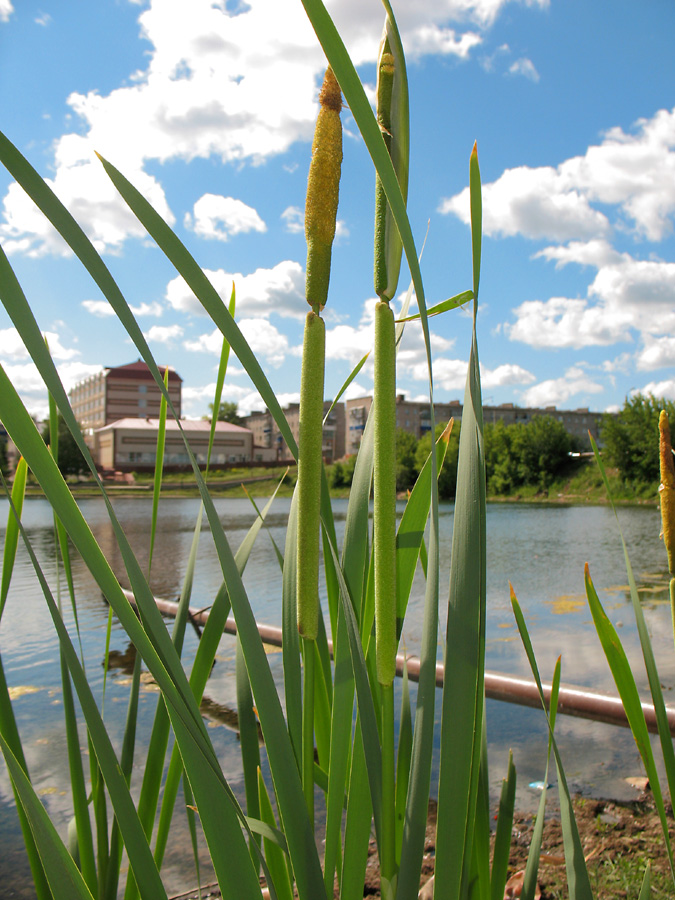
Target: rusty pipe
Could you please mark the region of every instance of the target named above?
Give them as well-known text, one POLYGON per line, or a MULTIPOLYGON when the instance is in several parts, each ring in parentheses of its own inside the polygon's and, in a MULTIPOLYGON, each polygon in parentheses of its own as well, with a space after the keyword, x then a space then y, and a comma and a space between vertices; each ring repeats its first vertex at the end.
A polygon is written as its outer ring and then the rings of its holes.
MULTIPOLYGON (((560 685, 558 703, 558 713, 629 728, 622 701, 618 696, 602 693, 571 685, 560 685)), ((524 678, 485 671, 485 694, 488 698, 534 708, 541 708, 541 702, 536 682, 524 678)), ((420 663, 419 657, 398 655, 396 659, 396 674, 400 677, 406 664, 409 679, 415 682, 419 681, 420 663)), ((275 646, 282 646, 282 632, 280 628, 258 623, 258 630, 263 642, 275 646)), ((641 703, 648 730, 653 733, 658 733, 656 717, 654 706, 646 701, 641 703)), ((155 597, 155 602, 160 612, 169 617, 176 617, 178 603, 155 597)), ((209 614, 208 609, 189 609, 189 615, 192 621, 201 625, 205 624, 209 614)), ((665 707, 671 735, 675 737, 675 708, 665 707)), ((436 686, 444 687, 444 667, 442 663, 436 663, 436 686)), ((225 624, 224 632, 233 635, 237 632, 235 620, 230 617, 225 624)), ((550 701, 551 683, 542 683, 546 703, 550 701)), ((125 590, 125 595, 131 604, 136 605, 133 592, 125 590)), ((332 657, 332 642, 328 639, 328 647, 332 657)))

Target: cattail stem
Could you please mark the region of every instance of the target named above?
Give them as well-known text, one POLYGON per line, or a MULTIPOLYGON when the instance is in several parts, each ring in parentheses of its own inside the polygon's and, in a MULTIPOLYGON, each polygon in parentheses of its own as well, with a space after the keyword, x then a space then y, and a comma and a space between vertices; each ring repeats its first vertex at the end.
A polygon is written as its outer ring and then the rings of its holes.
POLYGON ((393 900, 395 893, 393 882, 396 871, 396 830, 395 799, 396 795, 395 780, 394 715, 394 683, 382 687, 381 696, 382 764, 382 815, 380 857, 381 881, 381 895, 384 900, 393 900))
POLYGON ((324 366, 325 360, 325 324, 321 317, 311 311, 307 315, 304 336, 301 382, 299 432, 298 477, 297 612, 298 629, 301 636, 313 640, 317 637, 319 612, 318 585, 320 513, 320 491, 322 463, 324 366))
POLYGON ((396 632, 396 470, 395 328, 393 312, 386 301, 376 303, 375 320, 374 389, 374 494, 373 537, 377 674, 379 683, 384 686, 392 685, 395 676, 396 632))
POLYGON ((396 868, 395 849, 395 791, 393 687, 397 644, 396 637, 396 491, 395 441, 396 437, 395 358, 395 329, 393 312, 386 301, 377 301, 375 313, 374 383, 374 499, 373 532, 376 652, 377 679, 381 686, 382 706, 381 734, 382 748, 382 815, 380 859, 382 897, 394 899, 393 880, 396 868))
POLYGON ((303 666, 304 679, 302 730, 302 784, 309 817, 313 828, 314 818, 314 709, 315 663, 315 640, 303 639, 304 668, 303 666))

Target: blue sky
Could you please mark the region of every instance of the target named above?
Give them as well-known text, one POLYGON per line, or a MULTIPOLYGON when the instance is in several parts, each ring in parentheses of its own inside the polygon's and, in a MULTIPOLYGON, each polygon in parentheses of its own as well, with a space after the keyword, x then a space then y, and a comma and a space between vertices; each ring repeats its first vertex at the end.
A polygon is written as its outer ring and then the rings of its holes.
MULTIPOLYGON (((616 410, 633 390, 675 399, 675 57, 675 5, 669 0, 596 0, 405 0, 394 4, 409 60, 412 135, 409 215, 419 245, 430 222, 422 269, 429 304, 471 287, 467 189, 469 153, 477 139, 484 190, 484 236, 479 327, 484 399, 493 403, 616 410)), ((298 399, 304 301, 304 198, 319 83, 326 64, 298 0, 99 0, 95 2, 0 0, 0 127, 51 184, 98 247, 136 315, 158 363, 172 365, 183 378, 184 414, 201 417, 212 398, 221 343, 193 297, 115 194, 93 153, 99 151, 125 173, 172 224, 226 299, 234 278, 238 301, 236 317, 282 402, 298 399)), ((0 238, 45 334, 66 388, 100 368, 131 362, 138 354, 89 277, 3 169, 0 173, 0 238)), ((328 302, 326 396, 331 398, 372 342, 373 172, 347 109, 344 113, 344 158, 333 272, 328 302)), ((469 317, 459 310, 432 320, 436 398, 462 398, 469 348, 469 317)), ((378 0, 334 0, 327 4, 370 91, 384 13, 378 0)), ((6 313, 0 309, 0 360, 33 414, 44 415, 47 397, 6 313)), ((408 327, 399 358, 397 388, 410 399, 427 397, 426 366, 419 326, 408 327)), ((238 361, 232 359, 223 396, 246 411, 262 407, 238 361)), ((349 390, 352 396, 371 392, 372 371, 367 364, 349 390)), ((398 290, 407 289, 408 275, 404 268, 398 290)))

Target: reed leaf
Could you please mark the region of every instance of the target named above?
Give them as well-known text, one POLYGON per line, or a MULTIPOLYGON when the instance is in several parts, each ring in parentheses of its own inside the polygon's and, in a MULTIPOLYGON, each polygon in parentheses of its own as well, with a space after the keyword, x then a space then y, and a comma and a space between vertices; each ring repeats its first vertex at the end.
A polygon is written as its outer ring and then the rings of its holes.
MULTIPOLYGON (((223 337, 221 352, 216 381, 216 386, 213 404, 213 413, 211 419, 211 423, 207 453, 207 457, 206 472, 208 473, 210 467, 210 463, 218 418, 222 396, 222 392, 229 359, 230 345, 227 338, 223 337)), ((230 315, 234 321, 236 303, 236 294, 234 282, 233 281, 228 310, 230 315)))
POLYGON ((36 843, 39 847, 43 866, 54 900, 93 900, 93 896, 64 844, 60 838, 40 800, 34 790, 22 767, 0 733, 0 747, 23 810, 28 820, 36 843))
POLYGON ((510 851, 511 845, 516 786, 516 769, 514 764, 512 751, 509 751, 509 756, 506 776, 502 782, 491 872, 491 900, 503 900, 507 878, 510 851))
POLYGON ((550 743, 555 757, 558 780, 558 790, 560 805, 560 812, 569 895, 571 900, 592 900, 592 892, 586 864, 562 762, 554 736, 553 727, 555 720, 552 721, 548 713, 538 668, 524 618, 515 594, 511 587, 511 602, 520 635, 538 690, 549 729, 550 743))
MULTIPOLYGON (((291 879, 287 868, 286 859, 283 852, 276 843, 268 838, 263 838, 265 857, 279 900, 292 900, 293 895, 291 879)), ((258 794, 260 798, 260 811, 262 821, 273 828, 277 826, 273 810, 261 772, 258 769, 258 794)))
POLYGON ((614 515, 621 541, 630 591, 631 600, 654 708, 668 786, 671 799, 675 796, 675 751, 665 709, 665 702, 648 629, 639 597, 636 583, 625 540, 604 466, 596 443, 591 435, 591 444, 614 515))
POLYGON ((586 593, 596 630, 604 651, 625 710, 627 719, 645 768, 656 807, 661 823, 672 876, 675 884, 675 868, 664 802, 641 702, 633 674, 616 630, 607 616, 601 604, 591 578, 588 563, 585 567, 585 581, 586 593))
MULTIPOLYGON (((11 511, 6 526, 2 565, 2 572, 0 584, 0 620, 2 615, 7 598, 14 567, 19 536, 18 520, 21 516, 23 507, 28 468, 25 460, 21 457, 18 462, 15 471, 11 494, 11 511)), ((3 477, 3 488, 7 489, 3 477)))
MULTIPOLYGON (((468 889, 482 738, 485 637, 486 579, 485 472, 481 389, 476 330, 476 320, 480 263, 480 230, 481 226, 480 181, 475 147, 470 162, 470 180, 473 266, 474 270, 474 310, 472 338, 460 436, 445 653, 446 669, 442 705, 437 842, 448 850, 437 859, 434 887, 434 898, 461 898, 468 889)), ((430 557, 429 570, 437 564, 430 557)))

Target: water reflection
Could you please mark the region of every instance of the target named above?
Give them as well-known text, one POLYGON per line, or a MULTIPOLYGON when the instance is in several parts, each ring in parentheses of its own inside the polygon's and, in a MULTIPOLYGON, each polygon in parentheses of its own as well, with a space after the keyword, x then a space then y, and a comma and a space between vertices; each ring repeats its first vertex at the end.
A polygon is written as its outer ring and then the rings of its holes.
MULTIPOLYGON (((622 549, 611 510, 605 508, 559 507, 499 504, 488 507, 487 668, 508 674, 529 675, 529 668, 514 625, 509 598, 509 580, 513 585, 524 612, 544 679, 550 678, 556 658, 562 654, 562 681, 613 691, 612 680, 586 605, 583 572, 587 560, 600 598, 620 634, 643 691, 647 688, 627 584, 622 549)), ((63 739, 58 646, 39 586, 24 549, 20 549, 0 633, 0 648, 7 678, 15 693, 14 706, 33 779, 62 833, 70 815, 66 753, 63 739)), ((570 785, 592 794, 628 798, 634 795, 623 779, 642 770, 629 731, 560 716, 557 727, 570 785)), ((618 511, 633 563, 642 605, 668 700, 675 684, 675 659, 667 591, 666 557, 658 537, 660 526, 657 509, 632 508, 618 511)), ((487 710, 492 788, 497 795, 510 748, 514 751, 519 780, 519 806, 534 806, 539 799, 526 786, 544 776, 547 728, 540 712, 489 700, 487 710)), ((161 502, 150 584, 155 595, 174 600, 180 595, 200 504, 197 499, 169 498, 161 502)), ((290 500, 277 501, 252 552, 243 580, 258 620, 275 626, 281 623, 281 573, 269 536, 283 549, 290 500)), ((224 635, 207 689, 209 712, 230 726, 209 731, 222 765, 236 792, 242 788, 236 727, 235 641, 224 635)), ((102 701, 108 606, 82 562, 75 557, 73 567, 87 676, 96 697, 102 701)), ((106 683, 105 720, 118 746, 123 729, 132 656, 126 636, 114 616, 110 647, 111 672, 106 683)), ((44 501, 32 500, 25 504, 24 523, 53 591, 65 587, 57 569, 51 509, 44 501)), ((151 499, 117 498, 113 505, 142 570, 147 572, 150 538, 151 499)), ((207 526, 203 523, 191 601, 197 608, 212 604, 223 577, 207 526)), ((124 587, 129 584, 104 503, 85 499, 79 504, 91 529, 124 587)), ((218 498, 214 504, 233 550, 240 545, 256 515, 248 500, 218 498)), ((441 626, 438 658, 442 658, 453 514, 452 505, 441 506, 441 626)), ((424 582, 417 574, 401 640, 408 653, 418 652, 421 634, 424 582)), ((0 780, 0 840, 8 833, 16 843, 16 822, 6 770, 1 767, 0 780)), ((139 736, 147 741, 158 695, 147 682, 140 698, 139 736)), ((334 504, 338 542, 343 537, 346 500, 334 504)), ((198 636, 188 629, 184 648, 188 664, 194 653, 198 636)), ((279 653, 268 656, 275 679, 282 683, 281 658, 279 653)), ((0 500, 0 541, 4 540, 7 503, 0 500)), ((146 748, 140 743, 137 767, 141 772, 146 748)), ((72 627, 72 614, 64 597, 64 615, 72 627)), ((0 880, 7 874, 0 860, 0 880)))

